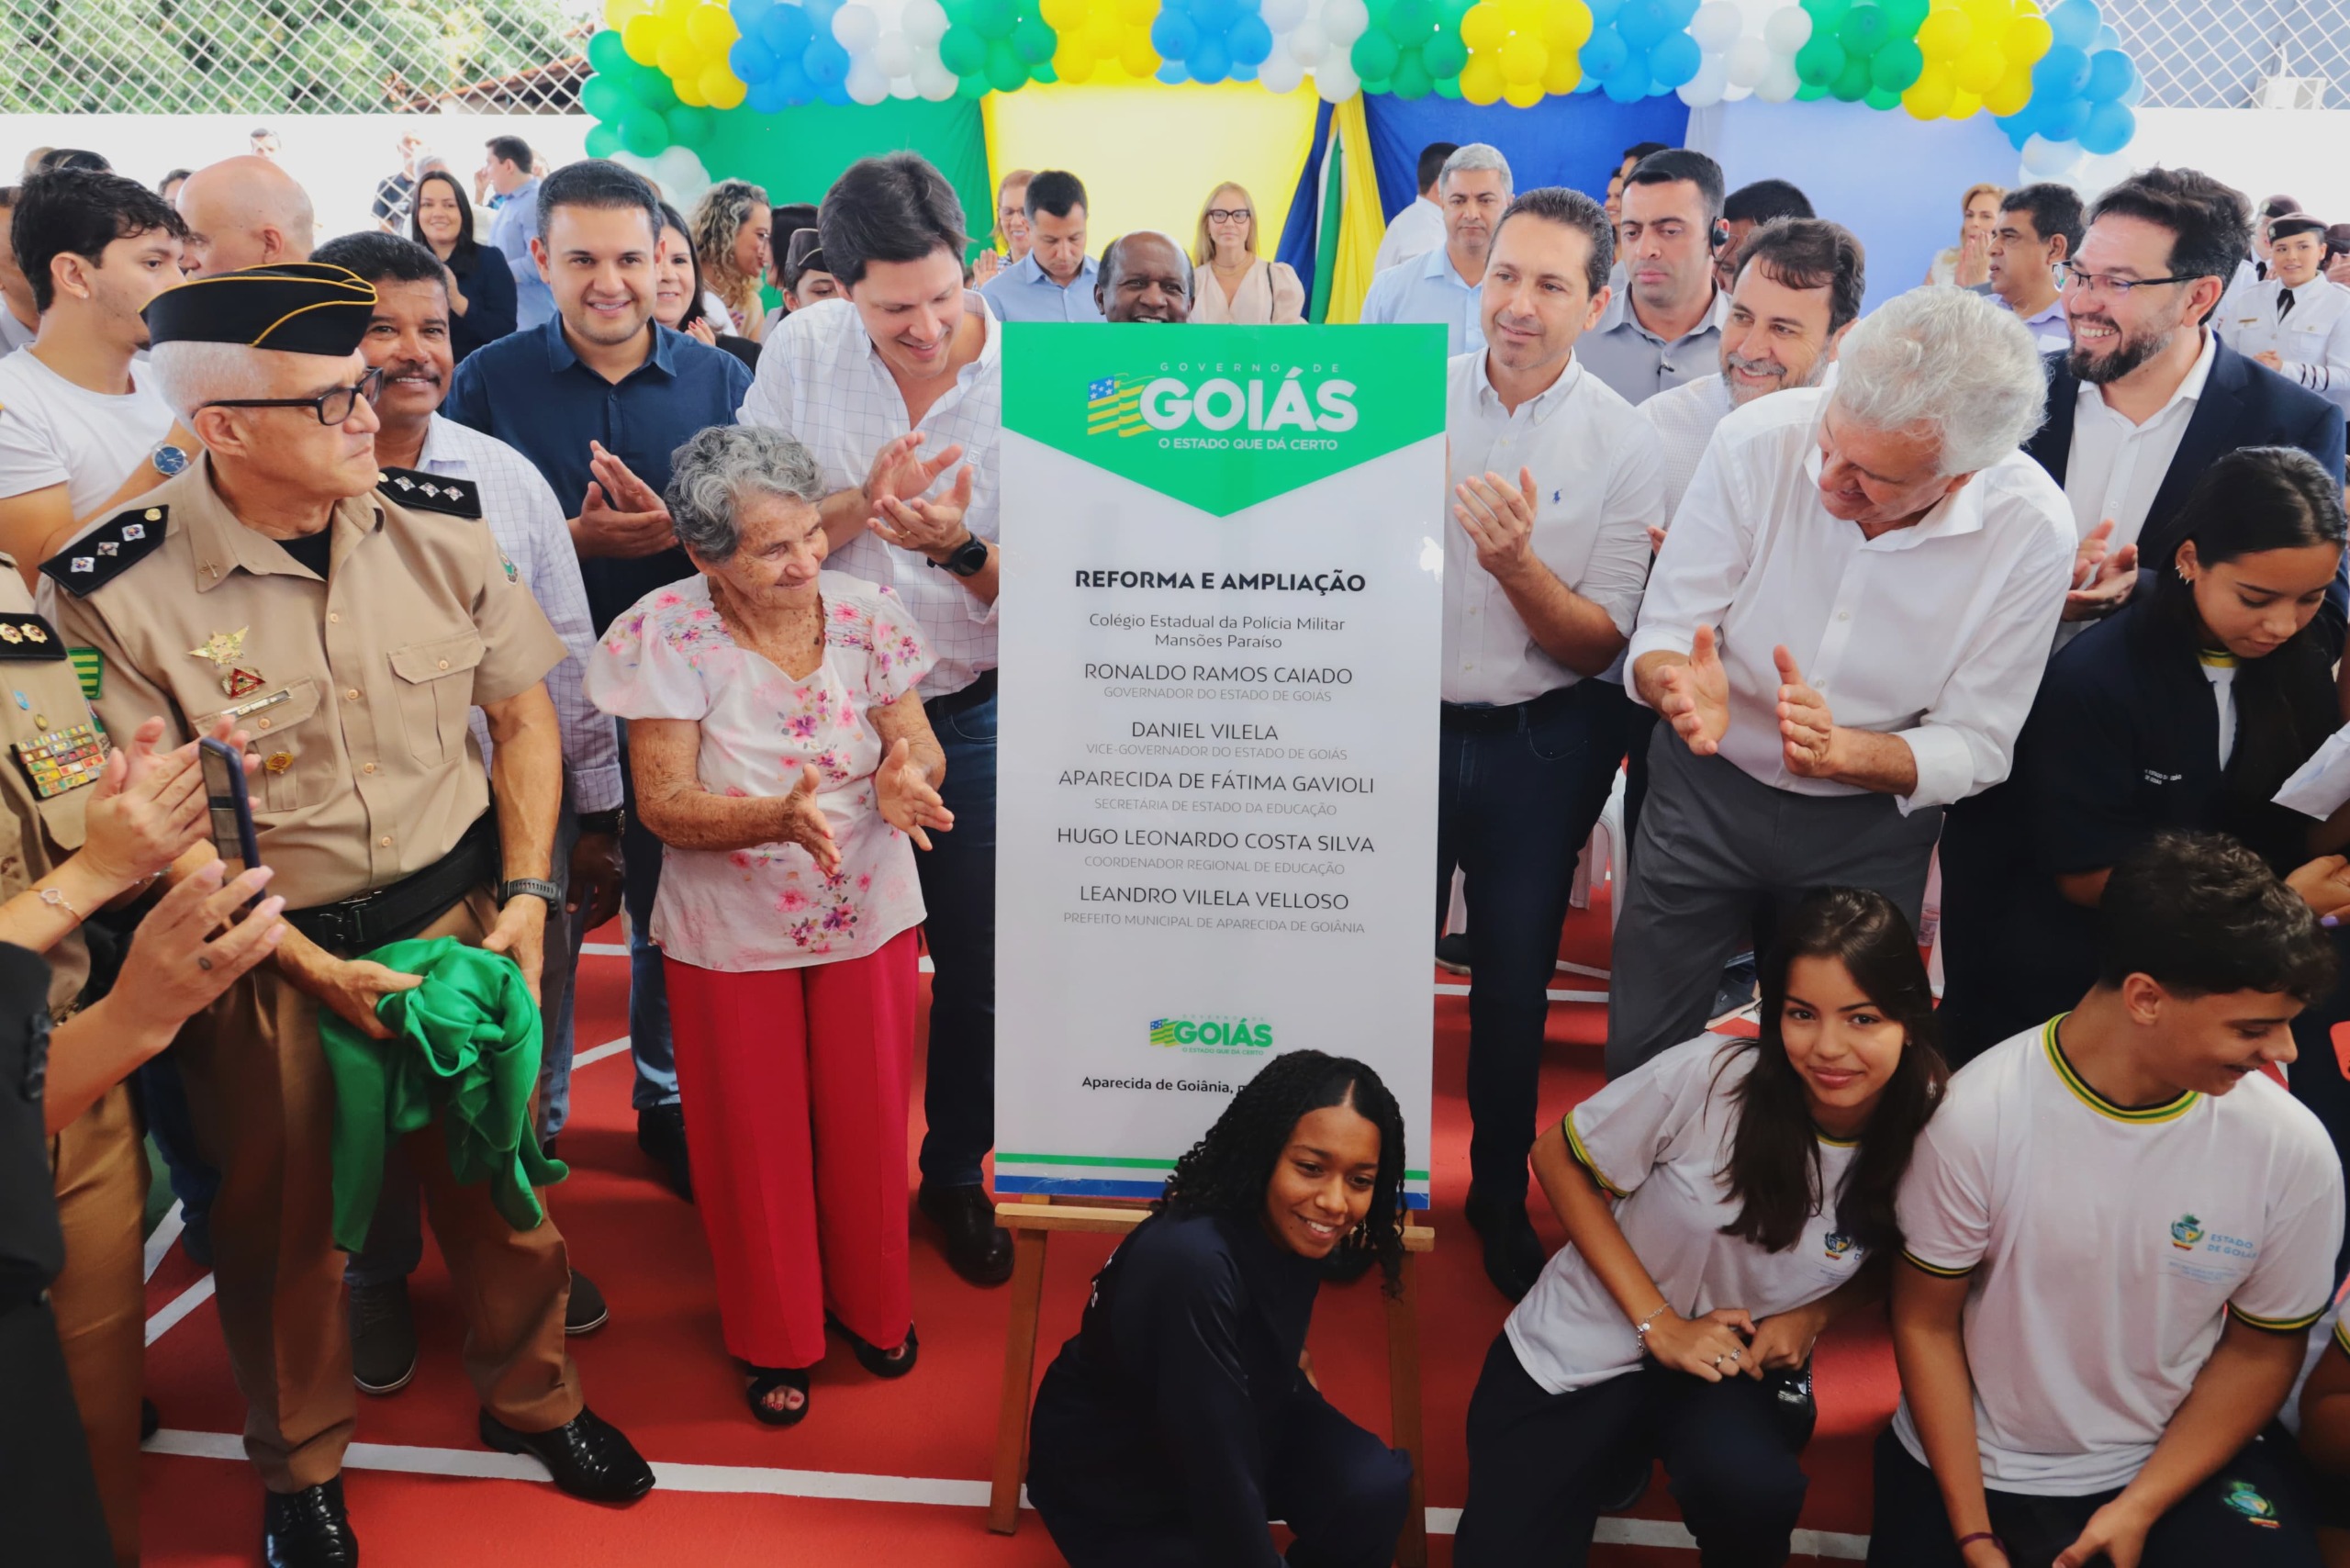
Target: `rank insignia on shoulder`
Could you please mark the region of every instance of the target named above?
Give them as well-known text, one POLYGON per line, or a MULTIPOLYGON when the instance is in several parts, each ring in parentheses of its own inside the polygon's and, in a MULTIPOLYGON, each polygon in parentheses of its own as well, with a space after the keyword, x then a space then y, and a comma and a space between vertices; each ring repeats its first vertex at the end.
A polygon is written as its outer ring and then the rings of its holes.
POLYGON ((53 627, 40 615, 30 613, 0 613, 0 661, 58 661, 66 657, 66 648, 53 627))
POLYGON ((81 598, 114 579, 160 546, 167 535, 167 507, 135 505, 74 539, 63 551, 43 562, 39 570, 62 588, 81 598))
POLYGON ((378 490, 403 507, 473 519, 483 517, 478 487, 470 480, 398 468, 386 468, 379 473, 378 490))

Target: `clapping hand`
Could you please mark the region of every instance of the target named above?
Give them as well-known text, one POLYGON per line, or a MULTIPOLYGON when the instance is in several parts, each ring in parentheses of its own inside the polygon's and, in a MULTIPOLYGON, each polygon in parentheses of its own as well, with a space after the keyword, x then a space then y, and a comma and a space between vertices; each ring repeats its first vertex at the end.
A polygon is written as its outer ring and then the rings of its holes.
MULTIPOLYGON (((207 796, 196 744, 159 751, 166 722, 151 716, 134 732, 129 745, 114 749, 90 798, 83 852, 87 866, 114 886, 109 897, 146 882, 205 836, 207 828, 207 796)), ((209 737, 241 750, 247 738, 226 715, 214 723, 209 737)), ((258 768, 258 759, 247 756, 243 764, 248 774, 258 768)))
POLYGON ((1522 468, 1515 487, 1495 472, 1469 477, 1457 486, 1453 514, 1473 543, 1480 566, 1499 581, 1508 581, 1531 559, 1530 540, 1539 496, 1529 468, 1522 468))
POLYGON ((886 543, 942 563, 973 538, 964 521, 971 498, 973 481, 972 469, 967 465, 959 470, 954 485, 946 498, 934 500, 907 499, 890 495, 873 502, 879 515, 869 520, 868 527, 886 543))
POLYGON ((2135 587, 2140 554, 2134 543, 2114 550, 2109 548, 2114 523, 2108 519, 2098 523, 2077 547, 2072 583, 2064 605, 2063 619, 2072 621, 2097 619, 2110 614, 2126 602, 2135 587))
POLYGON ((817 799, 820 777, 815 766, 805 765, 790 793, 778 801, 778 828, 770 842, 798 844, 815 860, 819 870, 829 876, 838 870, 842 857, 827 818, 817 799))
POLYGON ((1774 657, 1782 680, 1777 695, 1776 712, 1780 722, 1785 764, 1797 777, 1830 778, 1834 772, 1831 757, 1835 725, 1825 698, 1806 682, 1790 651, 1782 644, 1774 649, 1774 657))
POLYGON ((889 442, 877 453, 863 488, 867 501, 878 513, 887 500, 911 500, 924 494, 938 476, 964 456, 961 443, 951 443, 934 457, 924 457, 920 451, 927 433, 916 430, 889 442))
POLYGON ((1729 724, 1729 691, 1727 673, 1719 656, 1714 628, 1701 625, 1695 635, 1687 663, 1668 665, 1656 677, 1663 697, 1657 710, 1682 737, 1693 754, 1700 756, 1716 755, 1729 724))
POLYGON ((991 280, 1002 268, 1004 259, 1001 253, 991 248, 981 251, 974 264, 970 286, 978 287, 991 280))
POLYGON ((909 741, 901 736, 891 745, 875 776, 876 801, 881 815, 892 827, 907 834, 922 850, 932 848, 925 828, 946 831, 953 827, 953 814, 944 806, 942 798, 930 782, 925 769, 911 759, 909 741))
POLYGON ((660 496, 601 445, 591 441, 591 479, 574 528, 575 543, 582 557, 637 558, 657 553, 676 543, 673 521, 660 496))

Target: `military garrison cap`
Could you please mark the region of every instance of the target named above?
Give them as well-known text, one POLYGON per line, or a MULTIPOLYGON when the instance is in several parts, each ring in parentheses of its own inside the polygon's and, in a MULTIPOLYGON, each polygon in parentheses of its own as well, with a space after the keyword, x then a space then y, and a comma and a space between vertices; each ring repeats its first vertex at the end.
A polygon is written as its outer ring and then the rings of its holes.
POLYGON ((341 266, 308 262, 280 263, 195 277, 157 296, 142 311, 153 345, 177 342, 213 342, 341 358, 358 349, 378 297, 372 284, 341 266))

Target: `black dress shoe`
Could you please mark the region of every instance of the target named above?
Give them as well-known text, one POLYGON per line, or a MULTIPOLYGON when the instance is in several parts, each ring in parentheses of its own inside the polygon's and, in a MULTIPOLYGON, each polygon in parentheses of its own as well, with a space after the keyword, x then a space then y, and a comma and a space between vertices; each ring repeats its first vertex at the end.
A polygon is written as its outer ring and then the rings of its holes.
POLYGON ((649 1493, 655 1482, 650 1467, 622 1433, 584 1407, 570 1422, 546 1432, 526 1433, 510 1428, 486 1410, 479 1414, 479 1432, 484 1442, 494 1450, 538 1458, 562 1491, 588 1501, 628 1504, 649 1493))
POLYGON ((340 1476, 293 1494, 267 1494, 264 1507, 264 1560, 270 1568, 355 1568, 360 1560, 359 1548, 347 1518, 340 1476))
POLYGON ((918 1190, 918 1209, 945 1233, 945 1255, 957 1272, 971 1282, 984 1286, 1000 1285, 1010 1278, 1013 1262, 1013 1249, 1009 1233, 995 1223, 994 1206, 983 1184, 940 1186, 924 1182, 918 1190))
POLYGON ((1524 1298, 1540 1274, 1547 1260, 1522 1200, 1497 1212, 1483 1203, 1472 1186, 1467 1204, 1467 1219, 1481 1239, 1483 1265, 1491 1283, 1513 1304, 1524 1298))
POLYGON ((694 1201, 684 1115, 681 1105, 673 1103, 644 1108, 637 1113, 637 1141, 640 1150, 658 1165, 670 1187, 688 1202, 694 1201))

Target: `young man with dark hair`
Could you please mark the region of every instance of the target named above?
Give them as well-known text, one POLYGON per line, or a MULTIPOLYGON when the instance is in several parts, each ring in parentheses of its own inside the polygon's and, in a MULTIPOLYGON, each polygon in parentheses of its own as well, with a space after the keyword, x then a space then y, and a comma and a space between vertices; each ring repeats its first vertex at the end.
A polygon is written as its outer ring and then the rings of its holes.
POLYGON ((1718 286, 1726 292, 1735 285, 1734 266, 1746 239, 1756 227, 1782 218, 1809 219, 1817 216, 1811 203, 1802 191, 1788 181, 1765 178, 1730 192, 1723 200, 1722 221, 1726 238, 1716 257, 1718 286))
MULTIPOLYGON (((750 385, 750 372, 733 356, 655 322, 654 256, 663 222, 659 200, 646 181, 615 162, 588 159, 555 169, 535 192, 541 236, 531 242, 533 266, 556 300, 556 313, 536 330, 520 330, 480 349, 456 368, 442 413, 522 452, 574 515, 568 521, 597 633, 651 589, 692 575, 663 499, 674 450, 703 427, 731 423, 750 385)), ((641 1146, 681 1193, 691 1193, 660 953, 647 937, 663 849, 631 810, 618 824, 596 812, 582 818, 583 833, 622 832, 631 940, 630 1043, 637 1074, 632 1094, 641 1146)), ((623 756, 623 785, 633 788, 623 756)))
POLYGON ((1389 222, 1374 259, 1373 274, 1424 254, 1444 243, 1446 236, 1443 210, 1437 188, 1446 161, 1458 146, 1446 140, 1427 143, 1421 151, 1416 169, 1416 199, 1389 222))
MULTIPOLYGON (((621 893, 621 853, 615 820, 623 798, 614 722, 586 700, 581 681, 596 634, 563 507, 537 468, 512 446, 438 413, 455 369, 443 264, 427 248, 403 236, 359 231, 327 242, 313 259, 345 268, 373 285, 376 295, 360 353, 384 378, 376 399, 376 461, 382 467, 459 480, 473 487, 498 545, 565 645, 567 655, 544 677, 560 733, 565 780, 553 857, 554 878, 565 896, 547 911, 540 997, 543 1039, 536 1135, 550 1150, 567 1118, 572 1038, 572 985, 580 940, 618 911, 621 893), (582 817, 603 830, 582 831, 582 817)), ((387 1394, 406 1385, 417 1362, 417 1345, 406 1289, 423 1249, 418 1181, 403 1153, 389 1157, 366 1248, 346 1262, 353 1377, 363 1393, 387 1394)), ((587 1332, 608 1316, 600 1292, 576 1269, 566 1308, 566 1332, 587 1332)), ((471 723, 485 762, 493 756, 485 720, 476 710, 471 723)))
POLYGON ((2065 353, 2073 346, 2058 280, 2059 270, 2079 246, 2084 228, 2082 201, 2072 186, 2042 182, 2009 191, 2003 198, 1988 250, 1989 280, 1984 287, 2022 319, 2044 353, 2065 353))
POLYGON ((1098 321, 1102 318, 1093 297, 1098 265, 1086 252, 1087 197, 1083 185, 1073 174, 1047 169, 1032 177, 1024 198, 1031 248, 1024 257, 1004 268, 980 288, 979 295, 999 319, 1010 321, 1098 321))
POLYGON ((161 483, 193 456, 196 443, 182 431, 174 442, 175 417, 134 357, 150 343, 141 308, 158 294, 180 282, 179 262, 185 228, 175 212, 143 185, 111 174, 60 170, 33 174, 20 189, 11 228, 15 265, 26 281, 41 325, 28 349, 0 361, 0 550, 13 555, 30 584, 40 562, 70 538, 78 524, 161 483))
POLYGON ((832 489, 820 509, 835 568, 896 591, 939 657, 918 689, 947 762, 942 794, 957 826, 917 858, 934 973, 919 1206, 945 1232, 947 1260, 973 1283, 998 1284, 1010 1278, 1013 1249, 983 1182, 981 1164, 993 1141, 996 671, 1002 323, 964 286, 965 217, 952 185, 918 153, 903 151, 856 162, 830 187, 818 218, 823 258, 850 308, 797 310, 768 336, 741 422, 783 431, 808 447, 832 489))
POLYGON ((487 140, 486 162, 476 176, 476 193, 487 186, 487 203, 494 209, 489 242, 506 255, 517 286, 517 330, 525 332, 542 325, 555 313, 554 297, 532 257, 532 242, 539 237, 538 181, 532 150, 520 137, 502 135, 487 140))
POLYGON ((1627 702, 1607 676, 1633 631, 1651 554, 1645 528, 1663 509, 1657 439, 1637 413, 1582 364, 1579 345, 1606 306, 1612 242, 1603 210, 1585 195, 1554 185, 1518 195, 1497 223, 1480 290, 1483 347, 1450 360, 1446 419, 1453 525, 1446 528, 1436 919, 1441 931, 1455 867, 1464 871, 1475 903, 1469 1082, 1472 1133, 1469 1219, 1480 1236, 1487 1278, 1512 1301, 1530 1289, 1545 1260, 1526 1209, 1528 1152, 1533 1144, 1547 998, 1578 854, 1606 802, 1622 750, 1627 702))
POLYGON ((1919 1143, 1897 1203, 1906 1251, 1894 1277, 1893 1327, 1905 1395, 1893 1428, 1878 1440, 1870 1562, 1890 1568, 2004 1568, 2012 1563, 2139 1563, 2144 1568, 2316 1568, 2313 1504, 2281 1444, 2263 1435, 2300 1371, 2308 1330, 2326 1309, 2344 1217, 2343 1171, 2326 1132, 2266 1071, 2295 1060, 2292 1019, 2334 986, 2335 957, 2311 908, 2242 846, 2218 835, 2165 834, 2115 867, 2104 892, 2099 980, 2074 1011, 1997 1046, 1960 1071, 1919 1143))
POLYGON ((1586 367, 1635 406, 1662 390, 1715 373, 1727 302, 1716 281, 1714 260, 1720 240, 1725 183, 1718 164, 1701 152, 1666 149, 1645 155, 1626 175, 1617 234, 1626 274, 1623 289, 1613 297, 1582 352, 1586 367))

